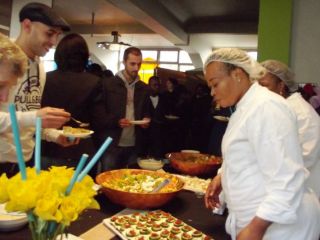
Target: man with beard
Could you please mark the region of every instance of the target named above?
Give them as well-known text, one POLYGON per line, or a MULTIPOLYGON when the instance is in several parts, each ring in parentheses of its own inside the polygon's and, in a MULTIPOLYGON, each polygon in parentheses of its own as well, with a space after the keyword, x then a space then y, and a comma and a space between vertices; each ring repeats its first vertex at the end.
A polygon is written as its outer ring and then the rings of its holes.
MULTIPOLYGON (((53 108, 49 107, 45 108, 41 108, 41 98, 42 92, 45 82, 45 74, 43 66, 39 61, 39 57, 45 55, 57 42, 59 36, 62 32, 70 29, 68 24, 49 7, 40 3, 29 3, 22 8, 19 14, 19 18, 21 25, 20 33, 15 43, 21 48, 28 58, 28 67, 26 73, 17 81, 17 85, 9 90, 7 102, 1 105, 1 112, 8 112, 8 105, 13 103, 18 112, 24 112, 24 115, 29 115, 29 121, 35 123, 36 116, 41 117, 43 124, 42 126, 46 128, 57 128, 61 126, 70 119, 70 114, 62 109, 53 108)), ((10 130, 0 134, 0 155, 1 169, 9 175, 12 175, 18 171, 17 163, 16 150, 13 140, 13 134, 10 130)), ((27 163, 32 157, 33 151, 35 143, 34 138, 35 129, 33 125, 20 130, 21 141, 23 150, 24 159, 27 163)), ((73 142, 68 142, 68 139, 52 129, 52 131, 45 131, 44 138, 49 141, 53 141, 64 146, 68 146, 78 143, 78 139, 73 142)))
POLYGON ((142 62, 142 55, 141 50, 135 47, 130 47, 125 50, 123 58, 124 70, 120 71, 113 77, 104 79, 104 93, 106 110, 108 118, 106 119, 107 127, 104 132, 100 134, 102 141, 106 136, 110 136, 114 139, 112 145, 107 151, 101 162, 102 171, 113 169, 117 169, 125 167, 131 163, 135 163, 138 155, 142 148, 142 141, 143 135, 141 130, 148 127, 150 120, 148 112, 149 101, 147 85, 140 80, 138 75, 142 62))

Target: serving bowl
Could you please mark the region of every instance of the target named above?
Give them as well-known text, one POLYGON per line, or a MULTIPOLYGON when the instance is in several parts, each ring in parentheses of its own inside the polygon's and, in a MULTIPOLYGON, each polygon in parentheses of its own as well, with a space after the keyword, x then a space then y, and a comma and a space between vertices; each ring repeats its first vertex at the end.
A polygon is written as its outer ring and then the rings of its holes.
POLYGON ((96 180, 97 184, 102 185, 101 190, 112 202, 128 208, 137 209, 150 209, 159 207, 170 201, 178 192, 182 190, 184 184, 182 180, 175 176, 170 174, 138 169, 121 169, 117 170, 107 171, 97 175, 96 180), (171 182, 157 192, 150 192, 165 179, 169 179, 171 182), (152 186, 146 181, 140 179, 157 179, 158 183, 152 186), (138 184, 131 184, 138 179, 142 181, 138 184), (143 185, 147 188, 141 189, 143 185))
POLYGON ((6 211, 5 208, 5 204, 0 204, 0 231, 6 232, 11 231, 13 231, 23 227, 25 225, 26 225, 28 221, 27 216, 25 213, 12 212, 12 213, 6 211))
POLYGON ((193 176, 204 175, 213 175, 221 165, 222 161, 223 160, 219 157, 212 155, 199 153, 189 152, 172 152, 174 153, 170 153, 166 154, 166 158, 170 159, 170 163, 171 167, 181 173, 193 176))
POLYGON ((138 162, 139 167, 146 170, 157 170, 161 169, 164 165, 164 163, 163 161, 150 158, 146 159, 138 159, 137 164, 138 162))

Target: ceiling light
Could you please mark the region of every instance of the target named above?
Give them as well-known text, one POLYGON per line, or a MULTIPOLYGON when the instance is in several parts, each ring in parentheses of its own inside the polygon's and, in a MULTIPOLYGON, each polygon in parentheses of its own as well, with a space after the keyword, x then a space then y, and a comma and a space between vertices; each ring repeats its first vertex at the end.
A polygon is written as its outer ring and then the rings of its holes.
POLYGON ((122 42, 119 42, 119 40, 120 34, 116 31, 112 31, 111 35, 113 36, 113 40, 112 41, 108 41, 98 42, 96 43, 98 47, 105 49, 107 49, 113 51, 119 51, 121 48, 123 46, 128 47, 126 46, 131 46, 130 44, 122 42))

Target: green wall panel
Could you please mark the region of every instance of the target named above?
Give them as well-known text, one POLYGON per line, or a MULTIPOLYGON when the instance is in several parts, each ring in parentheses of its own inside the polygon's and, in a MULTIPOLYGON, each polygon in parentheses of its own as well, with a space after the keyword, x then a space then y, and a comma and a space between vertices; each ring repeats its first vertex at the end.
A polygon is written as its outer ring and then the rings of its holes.
POLYGON ((258 61, 263 61, 267 59, 276 59, 285 63, 289 65, 290 53, 291 25, 292 19, 292 0, 260 0, 259 22, 258 31, 258 61))

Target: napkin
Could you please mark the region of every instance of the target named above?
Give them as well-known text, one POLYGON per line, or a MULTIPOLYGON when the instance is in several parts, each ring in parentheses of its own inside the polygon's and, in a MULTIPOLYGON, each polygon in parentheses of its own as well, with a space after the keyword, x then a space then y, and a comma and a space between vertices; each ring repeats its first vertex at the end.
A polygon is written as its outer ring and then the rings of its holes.
POLYGON ((103 223, 100 223, 98 224, 81 235, 80 234, 81 239, 86 240, 100 240, 111 239, 116 236, 116 235, 107 228, 106 227, 103 223))

